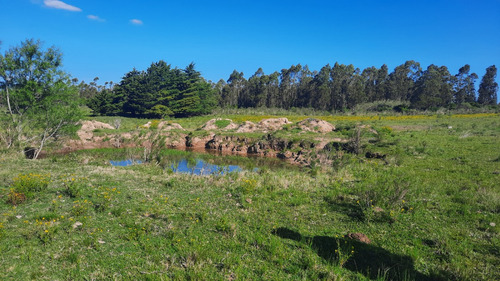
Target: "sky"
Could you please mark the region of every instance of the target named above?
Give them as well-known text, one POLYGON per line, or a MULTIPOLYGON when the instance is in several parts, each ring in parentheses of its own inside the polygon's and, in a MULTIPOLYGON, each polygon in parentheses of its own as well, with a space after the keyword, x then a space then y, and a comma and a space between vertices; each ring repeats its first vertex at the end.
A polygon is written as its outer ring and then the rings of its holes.
POLYGON ((396 1, 374 0, 359 1, 353 0, 298 1, 294 0, 212 1, 193 0, 189 1, 149 0, 0 0, 0 53, 28 38, 41 39, 45 47, 54 46, 62 50, 64 69, 74 77, 89 82, 98 76, 102 85, 106 80, 118 83, 125 74, 133 69, 144 70, 153 62, 163 60, 175 67, 183 68, 193 61, 204 78, 216 82, 221 79, 226 80, 235 68, 249 78, 260 67, 268 74, 297 64, 308 65, 311 70, 318 70, 325 65, 334 63, 351 64, 361 69, 386 64, 390 71, 407 60, 415 60, 425 68, 431 64, 447 66, 452 74, 456 74, 459 68, 466 64, 482 78, 487 67, 493 65, 500 67, 500 0, 444 0, 396 1))

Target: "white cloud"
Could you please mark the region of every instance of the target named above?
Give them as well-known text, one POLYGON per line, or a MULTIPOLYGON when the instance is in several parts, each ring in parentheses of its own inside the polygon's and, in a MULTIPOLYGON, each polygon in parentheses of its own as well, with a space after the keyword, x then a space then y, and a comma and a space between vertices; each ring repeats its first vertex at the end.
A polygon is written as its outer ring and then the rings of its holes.
POLYGON ((138 19, 131 19, 130 22, 135 25, 143 25, 143 21, 142 21, 138 19))
POLYGON ((46 7, 65 10, 70 11, 78 12, 82 11, 80 8, 73 6, 61 1, 57 0, 44 0, 43 2, 46 7))
POLYGON ((87 18, 91 20, 102 22, 106 21, 105 20, 99 17, 100 16, 92 15, 87 15, 87 18))

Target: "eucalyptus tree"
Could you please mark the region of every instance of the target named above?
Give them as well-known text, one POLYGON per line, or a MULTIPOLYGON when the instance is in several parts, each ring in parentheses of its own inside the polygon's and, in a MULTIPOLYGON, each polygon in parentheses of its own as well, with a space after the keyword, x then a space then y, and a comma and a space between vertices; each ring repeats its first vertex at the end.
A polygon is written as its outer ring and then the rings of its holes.
POLYGON ((485 105, 493 105, 497 104, 498 83, 495 82, 497 72, 497 68, 494 64, 486 69, 486 74, 482 78, 478 92, 479 93, 478 98, 478 103, 485 105))
POLYGON ((294 105, 296 107, 311 107, 312 103, 311 96, 312 86, 312 82, 314 74, 314 73, 310 71, 308 66, 306 64, 301 70, 301 72, 299 78, 298 86, 297 91, 297 97, 296 101, 294 105))
POLYGON ((388 69, 387 65, 383 64, 377 72, 376 85, 376 100, 385 100, 389 98, 388 95, 388 77, 389 79, 388 69))
POLYGON ((266 104, 267 108, 278 107, 279 95, 279 83, 280 85, 279 79, 280 73, 276 71, 271 74, 267 76, 265 81, 266 83, 266 104))
POLYGON ((225 105, 231 107, 237 107, 238 103, 239 97, 246 87, 247 81, 244 77, 243 72, 239 72, 234 70, 227 81, 227 89, 224 93, 224 97, 223 97, 225 105))
POLYGON ((426 109, 434 107, 441 107, 450 105, 453 98, 453 93, 452 89, 453 83, 453 78, 450 74, 446 66, 439 67, 435 65, 431 64, 422 74, 415 84, 415 89, 410 100, 413 107, 421 109, 426 109))
POLYGON ((388 79, 387 92, 386 99, 401 101, 407 101, 412 97, 413 93, 413 88, 415 83, 421 75, 422 70, 419 63, 411 60, 412 61, 407 61, 401 65, 396 67, 393 72, 389 75, 388 79))
POLYGON ((322 67, 320 71, 315 76, 312 81, 312 90, 311 97, 312 101, 311 103, 313 108, 321 110, 331 110, 331 95, 332 93, 330 73, 331 73, 331 68, 329 64, 325 65, 327 66, 322 67))
POLYGON ((473 73, 469 74, 470 70, 470 65, 467 64, 460 68, 458 73, 459 74, 455 75, 454 92, 453 102, 459 105, 463 103, 471 103, 475 102, 475 82, 478 78, 477 74, 473 73))
POLYGON ((347 65, 335 63, 330 73, 331 81, 331 102, 332 110, 346 110, 349 106, 348 100, 350 95, 359 95, 353 92, 359 89, 359 87, 353 88, 353 79, 355 75, 359 75, 359 70, 355 69, 353 65, 347 65))
POLYGON ((364 84, 365 94, 368 100, 372 102, 377 100, 377 88, 378 70, 376 67, 372 66, 364 69, 361 74, 362 79, 363 77, 364 84))
POLYGON ((298 97, 298 88, 299 82, 301 78, 302 72, 302 67, 299 63, 298 65, 293 65, 288 69, 282 69, 280 77, 280 102, 279 107, 287 109, 291 108, 295 103, 298 97))
POLYGON ((259 68, 248 80, 247 86, 245 90, 240 96, 238 104, 239 104, 239 107, 257 107, 261 106, 265 104, 266 96, 265 98, 266 93, 265 89, 266 85, 266 76, 264 73, 262 68, 259 68))

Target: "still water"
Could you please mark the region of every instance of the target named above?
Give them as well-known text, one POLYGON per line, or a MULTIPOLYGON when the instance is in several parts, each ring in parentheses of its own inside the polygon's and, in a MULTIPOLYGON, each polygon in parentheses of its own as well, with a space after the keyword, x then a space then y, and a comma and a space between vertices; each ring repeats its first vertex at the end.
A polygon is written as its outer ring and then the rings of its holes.
MULTIPOLYGON (((206 175, 219 174, 221 175, 234 172, 240 172, 246 170, 238 165, 220 165, 209 163, 201 158, 194 159, 179 159, 170 161, 166 167, 171 169, 174 173, 182 173, 198 175, 206 175)), ((144 163, 140 160, 126 159, 128 160, 111 160, 109 161, 112 166, 124 167, 144 163)), ((254 168, 250 171, 257 171, 257 168, 254 168)))

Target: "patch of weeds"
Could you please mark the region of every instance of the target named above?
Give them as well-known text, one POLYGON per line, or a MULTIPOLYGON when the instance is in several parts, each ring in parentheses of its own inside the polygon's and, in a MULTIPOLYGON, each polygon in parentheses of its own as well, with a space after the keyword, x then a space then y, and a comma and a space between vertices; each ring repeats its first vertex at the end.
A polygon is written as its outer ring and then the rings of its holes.
POLYGON ((12 187, 16 193, 22 193, 28 198, 33 197, 36 192, 41 192, 46 190, 48 186, 51 181, 51 177, 50 174, 36 174, 31 173, 27 174, 20 174, 13 179, 12 187))
POLYGON ((120 217, 126 210, 124 207, 120 206, 121 207, 115 207, 110 210, 111 214, 116 217, 120 217))
POLYGON ((239 188, 236 190, 244 194, 249 194, 253 193, 256 189, 257 188, 257 184, 256 180, 250 179, 243 179, 240 184, 239 188))
POLYGON ((78 200, 73 202, 73 206, 71 210, 71 214, 74 216, 82 216, 87 214, 89 210, 89 209, 93 207, 93 203, 92 202, 85 199, 85 200, 82 201, 78 200))
POLYGON ((98 212, 102 212, 108 209, 113 201, 115 196, 121 192, 116 189, 118 188, 112 188, 100 186, 97 187, 94 187, 93 192, 92 199, 93 197, 94 209, 98 212))
POLYGON ((425 154, 427 150, 428 145, 427 141, 422 141, 422 143, 421 141, 417 147, 415 147, 415 151, 420 154, 425 154))
POLYGON ((43 217, 41 220, 37 219, 36 222, 36 235, 40 241, 44 244, 46 244, 50 242, 54 237, 58 230, 58 226, 59 224, 57 219, 49 218, 51 219, 43 217))
POLYGON ((16 192, 14 188, 11 188, 8 195, 7 196, 7 203, 8 203, 15 206, 20 204, 26 201, 26 197, 24 193, 22 193, 16 192))
POLYGON ((220 120, 216 120, 215 122, 215 126, 216 124, 217 128, 222 129, 226 128, 231 122, 231 121, 226 119, 222 119, 220 120))
POLYGON ((5 235, 5 232, 3 223, 0 222, 0 240, 2 240, 5 235))
POLYGON ((68 196, 72 198, 78 198, 82 196, 86 189, 87 183, 88 185, 87 178, 82 178, 72 177, 70 178, 61 180, 63 181, 64 192, 63 190, 63 192, 68 196))
POLYGON ((215 223, 215 227, 216 231, 225 235, 233 237, 236 235, 236 225, 232 223, 230 223, 228 219, 226 217, 222 217, 215 223))
POLYGON ((152 120, 150 125, 149 129, 154 130, 158 129, 159 123, 160 125, 161 120, 152 120))
POLYGON ((149 228, 147 228, 147 226, 140 227, 142 226, 132 226, 134 227, 129 227, 127 233, 124 238, 125 240, 132 241, 137 241, 146 234, 149 230, 149 228))
POLYGON ((348 260, 354 255, 355 251, 354 247, 352 244, 348 242, 349 240, 344 238, 343 243, 339 240, 341 239, 336 239, 337 247, 334 251, 338 266, 341 268, 345 265, 348 260))

